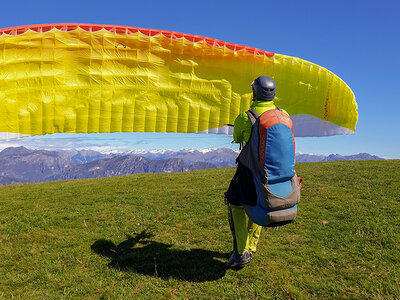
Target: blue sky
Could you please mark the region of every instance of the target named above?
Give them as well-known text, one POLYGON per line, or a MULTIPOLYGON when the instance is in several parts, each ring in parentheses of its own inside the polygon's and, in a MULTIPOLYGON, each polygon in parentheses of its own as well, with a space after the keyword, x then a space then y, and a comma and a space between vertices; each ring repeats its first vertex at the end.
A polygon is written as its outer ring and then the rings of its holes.
MULTIPOLYGON (((1 3, 0 28, 34 24, 59 23, 89 23, 121 25, 175 31, 211 37, 225 41, 254 47, 273 52, 299 57, 327 68, 343 79, 352 89, 355 94, 359 108, 359 119, 355 135, 318 138, 296 138, 296 152, 326 154, 330 153, 351 154, 363 152, 390 157, 400 157, 400 135, 398 129, 400 103, 400 38, 400 22, 398 17, 400 2, 396 1, 254 1, 158 1, 81 1, 9 1, 1 3)), ((62 147, 99 147, 124 149, 159 148, 181 149, 188 148, 226 147, 237 148, 228 136, 207 135, 135 134, 113 134, 109 135, 52 136, 0 143, 0 149, 13 145, 23 145, 41 148, 62 147)))

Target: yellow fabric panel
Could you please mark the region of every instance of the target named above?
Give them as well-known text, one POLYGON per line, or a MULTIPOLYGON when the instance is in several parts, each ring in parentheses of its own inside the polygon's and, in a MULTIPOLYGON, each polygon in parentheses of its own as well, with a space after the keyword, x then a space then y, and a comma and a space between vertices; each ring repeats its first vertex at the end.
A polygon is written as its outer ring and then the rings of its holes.
POLYGON ((42 33, 30 31, 14 36, 4 34, 0 36, 0 132, 40 135, 48 133, 149 132, 199 132, 232 124, 239 113, 248 109, 252 98, 250 83, 259 75, 273 76, 277 84, 277 97, 274 102, 290 114, 308 114, 354 131, 357 120, 357 107, 353 93, 341 79, 324 68, 297 58, 277 54, 272 57, 252 54, 245 50, 235 51, 224 47, 215 47, 204 41, 192 42, 184 38, 172 39, 163 35, 149 36, 139 32, 132 34, 118 34, 103 30, 91 32, 79 28, 72 31, 61 31, 57 29, 42 33))

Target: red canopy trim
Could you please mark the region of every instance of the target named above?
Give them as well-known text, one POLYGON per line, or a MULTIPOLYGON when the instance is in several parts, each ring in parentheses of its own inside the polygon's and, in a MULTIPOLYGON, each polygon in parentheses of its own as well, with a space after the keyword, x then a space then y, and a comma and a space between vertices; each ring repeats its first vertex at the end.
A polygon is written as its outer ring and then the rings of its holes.
POLYGON ((4 34, 11 35, 19 35, 24 33, 29 30, 37 32, 46 32, 55 28, 62 31, 72 31, 80 28, 89 32, 95 32, 104 29, 112 33, 125 34, 133 34, 139 32, 148 36, 155 36, 161 34, 170 39, 175 39, 184 38, 192 42, 199 42, 204 41, 215 47, 222 47, 224 46, 231 50, 236 51, 245 50, 250 53, 256 55, 265 55, 268 57, 273 57, 274 53, 247 46, 225 42, 216 39, 195 35, 181 33, 177 32, 161 30, 149 29, 135 27, 125 26, 104 25, 92 24, 68 23, 59 23, 55 24, 50 24, 32 25, 13 27, 0 29, 0 35, 4 34))

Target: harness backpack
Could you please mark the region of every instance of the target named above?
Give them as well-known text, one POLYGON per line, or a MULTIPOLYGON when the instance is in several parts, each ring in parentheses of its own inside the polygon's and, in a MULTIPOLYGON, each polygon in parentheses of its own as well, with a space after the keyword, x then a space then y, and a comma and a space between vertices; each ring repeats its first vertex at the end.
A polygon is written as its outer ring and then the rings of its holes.
POLYGON ((267 227, 281 226, 293 221, 297 214, 297 203, 299 202, 301 185, 294 168, 295 160, 295 145, 293 131, 293 123, 288 115, 277 108, 264 112, 261 116, 253 109, 246 112, 252 124, 252 132, 249 140, 240 153, 237 159, 237 170, 232 180, 225 196, 228 203, 243 206, 249 218, 259 225, 267 227))

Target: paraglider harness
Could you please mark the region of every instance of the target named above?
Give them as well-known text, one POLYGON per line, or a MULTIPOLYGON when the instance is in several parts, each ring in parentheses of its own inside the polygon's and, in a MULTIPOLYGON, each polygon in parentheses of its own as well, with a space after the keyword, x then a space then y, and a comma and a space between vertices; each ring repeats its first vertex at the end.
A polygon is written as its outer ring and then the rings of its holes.
POLYGON ((235 244, 235 239, 232 211, 230 205, 242 206, 250 219, 260 226, 269 227, 278 227, 292 222, 297 214, 297 204, 300 199, 300 190, 302 186, 302 179, 298 177, 294 169, 294 144, 293 125, 290 117, 281 110, 277 108, 264 112, 261 116, 253 109, 245 111, 253 125, 250 138, 236 159, 237 169, 227 191, 224 196, 228 209, 229 221, 235 244))

